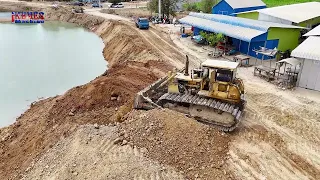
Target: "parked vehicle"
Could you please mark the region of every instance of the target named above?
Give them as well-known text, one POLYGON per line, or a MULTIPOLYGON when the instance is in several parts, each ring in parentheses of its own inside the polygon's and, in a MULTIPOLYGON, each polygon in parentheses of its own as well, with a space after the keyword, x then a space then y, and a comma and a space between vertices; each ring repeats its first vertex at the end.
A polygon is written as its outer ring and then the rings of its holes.
POLYGON ((55 2, 51 5, 50 6, 54 9, 58 9, 59 8, 59 4, 56 2, 55 2))
POLYGON ((101 7, 99 8, 103 8, 103 7, 100 3, 100 6, 98 2, 97 4, 96 2, 92 4, 92 7, 94 8, 98 7, 97 8, 101 7))
POLYGON ((124 5, 121 3, 112 3, 112 4, 108 6, 111 8, 124 8, 124 5))
POLYGON ((149 29, 149 20, 146 18, 137 18, 135 22, 137 28, 142 29, 149 29))

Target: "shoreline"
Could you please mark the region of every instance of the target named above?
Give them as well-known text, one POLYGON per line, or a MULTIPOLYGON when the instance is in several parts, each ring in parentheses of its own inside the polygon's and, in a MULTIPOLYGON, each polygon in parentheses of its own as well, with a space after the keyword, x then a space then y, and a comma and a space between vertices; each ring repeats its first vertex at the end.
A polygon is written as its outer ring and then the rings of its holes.
POLYGON ((165 75, 166 72, 172 69, 173 66, 161 60, 162 56, 154 49, 149 46, 147 41, 136 34, 137 30, 128 24, 113 20, 108 20, 104 18, 86 14, 73 14, 70 7, 62 7, 56 10, 50 8, 36 7, 29 6, 25 3, 19 3, 5 2, 0 4, 0 11, 22 11, 26 9, 34 11, 40 10, 45 12, 45 19, 55 21, 67 22, 76 24, 94 33, 100 37, 105 45, 102 52, 105 60, 108 62, 108 71, 97 77, 86 84, 69 89, 63 94, 41 100, 31 103, 30 108, 17 118, 14 123, 6 127, 0 128, 0 157, 5 164, 0 164, 0 179, 20 179, 25 171, 34 160, 49 149, 63 137, 67 137, 75 131, 79 125, 88 124, 110 124, 122 121, 123 117, 131 110, 134 97, 136 93, 159 78, 165 75), (118 97, 116 102, 110 97, 118 97))
MULTIPOLYGON (((46 13, 45 18, 46 21, 53 22, 51 21, 71 23, 83 28, 86 30, 91 32, 98 36, 103 42, 105 45, 102 52, 104 59, 108 64, 105 72, 89 82, 85 83, 87 84, 99 77, 107 75, 107 71, 111 69, 110 64, 117 64, 118 62, 113 63, 107 60, 106 54, 104 53, 107 46, 105 41, 102 36, 104 32, 108 26, 113 26, 113 24, 123 24, 119 20, 107 19, 97 16, 89 14, 84 14, 74 13, 70 12, 68 13, 66 12, 72 9, 68 7, 60 7, 57 11, 49 8, 42 9, 44 8, 29 6, 26 2, 12 1, 14 2, 4 1, 9 7, 1 7, 4 5, 0 5, 0 13, 5 12, 16 11, 20 11, 25 8, 34 10, 38 10, 40 9, 46 13), (22 5, 18 7, 11 7, 9 6, 22 3, 22 5), (96 21, 90 24, 85 18, 88 18, 90 20, 96 21), (82 19, 82 16, 85 17, 82 19)), ((40 98, 36 100, 31 103, 29 108, 24 112, 27 112, 34 104, 39 102, 45 100, 56 97, 55 95, 54 97, 40 98)), ((0 23, 7 23, 11 22, 11 18, 5 19, 7 18, 0 18, 0 23)), ((8 127, 15 124, 15 122, 8 126, 2 127, 0 129, 8 127)), ((66 93, 70 90, 79 86, 71 88, 64 93, 66 93)), ((19 115, 16 119, 16 121, 21 118, 19 115)), ((160 74, 162 75, 166 73, 165 72, 160 74)), ((62 94, 56 96, 62 96, 62 94)), ((20 115, 22 116, 24 114, 24 113, 20 115)))
MULTIPOLYGON (((22 33, 15 35, 20 37, 17 39, 28 40, 32 44, 33 39, 21 37, 31 32, 30 35, 37 38, 38 34, 38 28, 42 29, 45 33, 53 38, 53 40, 50 44, 45 41, 38 42, 42 45, 38 47, 47 53, 42 53, 42 57, 47 57, 45 60, 48 66, 53 60, 58 66, 53 71, 47 70, 47 67, 39 67, 42 73, 33 73, 38 71, 32 68, 35 65, 40 63, 35 61, 30 64, 33 72, 30 72, 28 76, 32 77, 31 81, 40 82, 43 76, 47 79, 42 83, 36 83, 36 87, 42 87, 46 90, 38 90, 23 82, 18 78, 6 77, 4 74, 3 83, 2 96, 4 101, 1 104, 3 114, 0 124, 0 128, 6 127, 16 122, 16 119, 24 113, 31 107, 30 103, 35 103, 41 100, 58 95, 62 95, 68 90, 75 87, 89 83, 89 82, 107 71, 108 67, 108 63, 103 56, 103 52, 104 44, 101 38, 87 29, 79 26, 77 24, 59 21, 47 21, 43 24, 14 24, 10 22, 0 23, 5 47, 8 42, 8 47, 3 49, 8 49, 12 40, 11 36, 13 36, 11 29, 17 30, 22 33), (56 39, 67 40, 63 42, 65 47, 76 47, 75 50, 80 51, 73 55, 71 59, 66 58, 70 53, 68 49, 61 49, 62 53, 57 52, 52 54, 51 50, 61 47, 61 40, 55 41, 56 39), (76 33, 78 32, 81 34, 75 37, 74 38, 73 33, 68 33, 69 28, 76 33), (86 46, 81 45, 83 41, 89 41, 88 46, 86 46), (86 52, 88 47, 95 47, 88 53, 86 52), (10 93, 7 91, 11 89, 17 91, 14 93, 10 93), (23 89, 28 92, 22 94, 19 90, 23 89), (6 96, 13 97, 6 101, 6 96), (52 37, 52 31, 56 31, 54 36, 52 37), (34 31, 26 30, 25 28, 30 29, 34 29, 34 31), (83 69, 79 72, 78 68, 83 69), (84 70, 88 73, 83 74, 84 70), (9 87, 5 88, 7 83, 9 87), (60 81, 59 77, 63 77, 60 81), (96 60, 91 62, 91 59, 96 60)), ((5 72, 13 72, 15 77, 17 67, 11 67, 9 63, 5 61, 2 68, 5 72), (6 71, 6 69, 12 69, 11 71, 6 71)), ((19 57, 26 58, 32 60, 33 58, 28 55, 16 55, 19 57)), ((0 55, 3 58, 9 57, 6 52, 5 52, 0 55)), ((32 49, 27 52, 33 52, 32 49)))
MULTIPOLYGON (((247 104, 245 115, 237 130, 232 133, 224 133, 174 111, 166 109, 140 110, 132 110, 132 103, 136 93, 176 67, 185 62, 185 54, 189 54, 191 62, 197 67, 201 61, 207 58, 208 50, 196 45, 188 39, 179 37, 178 30, 169 26, 167 34, 162 25, 150 27, 148 31, 138 30, 130 20, 120 22, 118 17, 96 11, 85 11, 89 14, 71 14, 67 7, 56 10, 48 8, 48 19, 50 19, 77 24, 97 34, 104 42, 103 56, 108 60, 110 68, 106 73, 85 84, 71 89, 61 95, 42 100, 33 104, 12 126, 0 129, 0 179, 116 179, 120 178, 129 179, 141 178, 145 179, 166 177, 168 179, 259 179, 275 179, 279 177, 289 177, 293 179, 318 179, 320 163, 320 151, 319 124, 320 94, 310 94, 311 90, 287 91, 280 89, 261 78, 253 75, 253 68, 239 68, 237 72, 245 84, 247 104)), ((23 2, 23 6, 15 4, 8 8, 32 8, 23 2)), ((33 3, 34 9, 44 5, 33 3)))

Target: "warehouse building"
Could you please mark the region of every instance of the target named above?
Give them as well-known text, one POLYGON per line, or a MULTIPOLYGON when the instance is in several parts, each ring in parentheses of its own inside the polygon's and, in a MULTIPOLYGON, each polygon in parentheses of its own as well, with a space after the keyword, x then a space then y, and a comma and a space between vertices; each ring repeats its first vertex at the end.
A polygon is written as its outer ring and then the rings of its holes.
POLYGON ((261 59, 261 56, 257 56, 257 54, 252 50, 258 49, 261 47, 265 47, 269 49, 273 49, 276 48, 281 51, 292 50, 297 47, 300 35, 301 27, 270 22, 266 22, 255 20, 215 14, 194 13, 190 13, 189 16, 183 18, 179 20, 181 23, 189 25, 194 27, 194 35, 198 35, 202 31, 208 32, 221 33, 231 38, 232 40, 232 46, 238 51, 245 54, 261 59))
POLYGON ((317 28, 304 35, 309 37, 295 49, 292 51, 291 56, 292 56, 301 60, 302 64, 297 84, 300 87, 306 88, 308 89, 320 91, 320 24, 317 28))
POLYGON ((256 10, 266 8, 266 4, 264 3, 260 0, 221 0, 221 1, 214 6, 213 6, 212 10, 212 14, 217 14, 230 15, 234 13, 238 13, 248 11, 256 10))
POLYGON ((256 10, 238 13, 233 14, 238 17, 247 18, 257 20, 273 22, 285 24, 290 25, 295 25, 310 28, 312 28, 320 24, 320 2, 306 2, 308 3, 303 3, 281 6, 275 7, 256 10))
POLYGON ((305 37, 313 36, 320 36, 320 25, 318 25, 318 26, 314 28, 310 31, 303 36, 307 36, 305 37))

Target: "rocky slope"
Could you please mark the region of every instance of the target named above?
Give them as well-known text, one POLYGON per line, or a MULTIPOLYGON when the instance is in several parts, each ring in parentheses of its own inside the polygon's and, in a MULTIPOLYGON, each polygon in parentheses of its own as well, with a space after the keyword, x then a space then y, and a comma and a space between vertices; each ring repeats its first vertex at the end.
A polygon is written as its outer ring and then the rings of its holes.
POLYGON ((62 8, 55 10, 40 6, 30 6, 22 4, 1 3, 1 9, 10 11, 27 10, 45 10, 47 20, 59 20, 78 24, 94 32, 102 38, 106 46, 102 52, 109 65, 109 69, 102 75, 84 85, 73 88, 62 95, 32 103, 29 110, 22 114, 13 125, 0 129, 0 179, 33 179, 37 178, 78 179, 94 177, 102 179, 113 177, 136 178, 136 174, 142 174, 148 179, 159 177, 166 179, 212 177, 227 178, 224 164, 228 149, 228 135, 220 134, 214 129, 210 130, 180 114, 177 122, 175 112, 159 112, 155 110, 147 113, 136 111, 130 113, 135 93, 147 86, 173 68, 170 63, 176 58, 180 60, 182 56, 174 50, 173 57, 167 49, 162 51, 163 46, 170 43, 164 42, 160 45, 143 38, 134 27, 129 24, 84 14, 72 14, 70 8, 62 8), (124 148, 118 147, 99 162, 94 162, 86 160, 102 153, 106 138, 112 141, 124 135, 122 133, 114 134, 113 131, 125 131, 128 138, 125 142, 129 144, 124 148), (107 127, 102 127, 102 132, 97 133, 98 137, 92 137, 92 132, 87 124, 108 125, 107 127), (115 155, 130 149, 129 157, 122 159, 115 155), (89 148, 84 140, 85 136, 93 138, 95 142, 89 148), (101 172, 107 164, 112 166, 110 171, 101 172), (121 166, 113 165, 128 160, 127 164, 121 166), (136 150, 146 149, 146 153, 134 153, 136 150), (143 168, 147 162, 151 162, 149 169, 143 168), (200 137, 192 139, 195 131, 200 137), (79 157, 78 153, 89 155, 79 157), (120 172, 111 169, 120 168, 120 172), (147 125, 153 127, 145 129, 147 125), (162 142, 164 146, 160 146, 159 142, 162 142), (110 126, 117 124, 115 128, 110 126), (135 156, 144 157, 140 159, 135 156), (187 123, 184 126, 184 119, 187 123))
MULTIPOLYGON (((102 37, 106 45, 103 52, 105 57, 109 63, 109 70, 102 76, 98 77, 85 85, 73 88, 63 95, 44 100, 31 104, 31 108, 18 118, 14 124, 6 128, 0 129, 0 179, 6 179, 10 177, 19 177, 22 172, 27 168, 31 161, 54 145, 60 138, 65 137, 74 131, 76 125, 81 124, 93 123, 106 124, 111 122, 120 121, 122 116, 131 109, 131 104, 135 93, 161 76, 160 72, 165 72, 173 67, 169 65, 158 61, 157 53, 152 51, 144 41, 130 31, 131 27, 118 22, 108 21, 108 22, 101 18, 83 14, 72 14, 70 9, 61 8, 57 11, 50 9, 45 9, 46 15, 46 19, 55 20, 61 20, 78 24, 95 32, 102 37), (144 57, 144 51, 148 51, 150 54, 149 58, 144 57)), ((6 7, 2 4, 2 9, 13 10, 38 9, 40 7, 30 7, 11 5, 8 3, 6 7)))

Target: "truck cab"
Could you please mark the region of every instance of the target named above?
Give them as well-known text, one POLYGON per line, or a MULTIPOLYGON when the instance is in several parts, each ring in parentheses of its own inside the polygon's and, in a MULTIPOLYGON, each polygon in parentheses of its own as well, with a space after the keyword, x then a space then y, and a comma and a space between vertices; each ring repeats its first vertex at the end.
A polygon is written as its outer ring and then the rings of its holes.
POLYGON ((140 29, 149 29, 149 20, 146 18, 137 18, 136 21, 136 27, 140 29))

